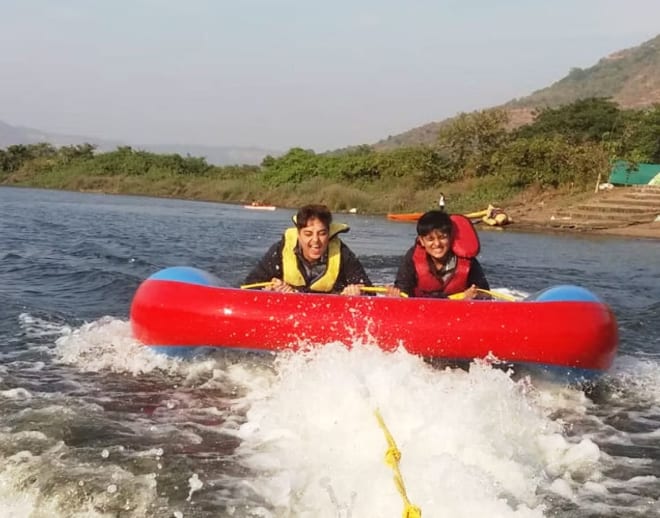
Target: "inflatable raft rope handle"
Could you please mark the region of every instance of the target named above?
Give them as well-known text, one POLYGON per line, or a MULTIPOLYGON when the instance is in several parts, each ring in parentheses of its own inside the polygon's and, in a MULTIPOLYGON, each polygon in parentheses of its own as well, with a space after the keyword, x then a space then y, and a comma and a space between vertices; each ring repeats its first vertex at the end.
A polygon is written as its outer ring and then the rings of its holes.
MULTIPOLYGON (((494 298, 498 298, 502 300, 514 302, 518 300, 515 297, 505 294, 494 291, 482 289, 477 289, 478 292, 488 294, 494 298)), ((462 300, 465 296, 463 292, 459 292, 448 296, 449 299, 454 300, 462 300)))
MULTIPOLYGON (((517 301, 516 297, 489 290, 481 289, 477 289, 478 292, 484 293, 496 298, 507 301, 517 301)), ((364 293, 384 293, 388 290, 386 286, 365 286, 360 288, 364 293)), ((245 284, 240 286, 241 289, 249 289, 262 288, 270 286, 274 283, 270 281, 265 281, 249 284, 245 284)), ((448 298, 452 300, 460 300, 464 299, 464 293, 460 292, 449 296, 448 298)), ((400 296, 406 298, 409 296, 405 293, 401 291, 400 296)))
MULTIPOLYGON (((249 284, 245 284, 240 286, 241 289, 245 289, 264 288, 272 285, 273 283, 270 281, 265 281, 249 284)), ((382 286, 375 286, 369 287, 365 286, 360 288, 362 292, 373 293, 385 293, 388 287, 382 286)), ((401 297, 408 297, 408 295, 402 292, 400 294, 401 297)))
MULTIPOLYGON (((388 287, 384 286, 365 286, 360 288, 362 292, 371 293, 386 293, 388 287)), ((400 297, 408 298, 407 297, 409 296, 405 293, 400 291, 400 297)))
POLYGON ((273 284, 272 281, 266 281, 264 282, 260 282, 249 284, 245 284, 240 286, 241 289, 245 289, 262 288, 270 286, 273 284))

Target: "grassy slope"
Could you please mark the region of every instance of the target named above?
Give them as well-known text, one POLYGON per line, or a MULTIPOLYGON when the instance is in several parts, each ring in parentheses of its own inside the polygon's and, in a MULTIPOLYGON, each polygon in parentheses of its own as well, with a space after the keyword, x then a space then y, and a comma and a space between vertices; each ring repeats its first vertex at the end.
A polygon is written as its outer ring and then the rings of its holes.
POLYGON ((322 178, 312 178, 301 183, 274 187, 264 184, 257 174, 247 174, 242 178, 224 179, 204 176, 198 177, 167 176, 156 173, 140 176, 118 175, 109 176, 28 171, 24 169, 0 179, 0 184, 88 192, 100 192, 112 194, 129 194, 243 204, 257 201, 282 207, 295 207, 312 202, 325 203, 334 211, 347 211, 355 207, 359 213, 382 214, 390 212, 411 212, 424 211, 436 208, 440 190, 445 194, 448 210, 459 213, 466 213, 484 209, 490 204, 506 208, 538 203, 550 204, 565 203, 571 199, 571 192, 529 189, 522 192, 514 190, 496 178, 488 177, 441 185, 436 188, 416 189, 404 181, 388 183, 384 181, 357 185, 338 184, 322 178))

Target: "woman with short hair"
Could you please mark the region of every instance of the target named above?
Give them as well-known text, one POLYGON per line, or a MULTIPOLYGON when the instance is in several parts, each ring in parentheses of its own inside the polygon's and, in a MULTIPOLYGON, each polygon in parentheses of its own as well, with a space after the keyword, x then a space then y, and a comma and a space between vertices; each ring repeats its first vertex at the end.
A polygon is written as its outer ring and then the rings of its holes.
POLYGON ((282 238, 271 247, 245 279, 245 284, 271 281, 265 289, 282 292, 304 292, 337 293, 345 295, 362 295, 361 287, 372 285, 364 269, 355 254, 339 239, 339 234, 350 231, 348 225, 332 223, 332 212, 324 205, 312 204, 301 207, 293 218, 294 226, 286 230, 282 238))

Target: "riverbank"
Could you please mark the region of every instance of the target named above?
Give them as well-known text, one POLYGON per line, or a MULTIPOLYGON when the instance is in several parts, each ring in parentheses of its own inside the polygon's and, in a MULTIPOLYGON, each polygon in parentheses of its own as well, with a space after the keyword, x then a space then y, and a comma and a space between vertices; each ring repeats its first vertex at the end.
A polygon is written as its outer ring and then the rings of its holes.
POLYGON ((533 220, 527 220, 523 218, 509 225, 507 229, 512 231, 545 233, 568 234, 597 235, 605 235, 628 238, 640 239, 649 239, 660 240, 660 222, 639 224, 635 224, 624 227, 620 227, 601 229, 587 229, 561 228, 533 220))
POLYGON ((660 239, 660 188, 649 186, 617 187, 606 192, 586 193, 573 197, 554 197, 543 199, 530 199, 526 203, 513 206, 509 212, 514 222, 511 227, 515 230, 605 235, 634 238, 660 239))
MULTIPOLYGON (((660 222, 648 221, 615 226, 610 219, 602 220, 601 228, 580 227, 558 219, 559 215, 580 206, 602 199, 603 195, 582 193, 574 194, 558 191, 540 191, 531 189, 498 203, 512 219, 512 223, 505 228, 510 231, 570 234, 608 235, 629 238, 660 239, 660 222)), ((315 202, 326 203, 337 214, 350 213, 355 206, 357 213, 385 216, 386 212, 421 212, 434 208, 428 201, 435 194, 431 189, 409 193, 394 190, 381 197, 375 197, 365 192, 360 193, 361 199, 353 199, 356 203, 346 203, 344 194, 354 194, 352 190, 335 185, 317 185, 314 193, 311 188, 284 193, 273 190, 266 196, 253 196, 252 199, 265 199, 272 205, 293 210, 305 203, 315 202), (370 201, 361 205, 360 201, 370 201), (388 210, 383 210, 385 202, 388 210)), ((140 188, 132 189, 122 181, 113 185, 103 184, 94 187, 54 189, 99 194, 115 194, 191 200, 242 205, 249 202, 244 195, 222 191, 216 183, 215 188, 221 191, 222 195, 212 189, 192 188, 193 184, 185 184, 175 192, 146 192, 140 188)), ((483 194, 479 196, 473 195, 476 185, 465 183, 451 186, 446 190, 452 193, 450 200, 461 203, 449 203, 448 211, 458 213, 465 213, 484 208, 489 204, 484 201, 492 199, 483 194)), ((48 188, 43 186, 5 184, 4 187, 25 188, 48 188)), ((503 228, 481 226, 482 229, 503 228)), ((657 210, 660 215, 660 205, 657 210)))

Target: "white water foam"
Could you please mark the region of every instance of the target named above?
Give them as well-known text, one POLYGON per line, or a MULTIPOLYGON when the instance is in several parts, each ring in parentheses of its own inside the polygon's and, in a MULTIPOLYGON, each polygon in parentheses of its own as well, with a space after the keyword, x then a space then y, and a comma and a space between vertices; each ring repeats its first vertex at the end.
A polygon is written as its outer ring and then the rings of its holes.
MULTIPOLYGON (((232 406, 247 418, 244 423, 228 419, 219 430, 239 436, 238 459, 256 475, 237 482, 264 499, 265 507, 254 507, 244 516, 351 517, 378 517, 398 514, 404 503, 394 484, 392 469, 383 462, 388 443, 373 413, 379 409, 402 454, 401 470, 409 499, 428 516, 542 517, 547 511, 550 495, 570 501, 587 512, 608 513, 612 501, 638 505, 634 489, 654 483, 646 476, 620 482, 602 475, 616 461, 601 451, 592 439, 599 432, 571 435, 568 430, 577 419, 598 420, 591 414, 594 404, 582 391, 565 387, 541 387, 526 380, 513 381, 508 374, 477 361, 469 370, 438 370, 401 350, 391 354, 358 342, 350 351, 340 344, 330 344, 305 353, 279 355, 273 366, 247 362, 228 363, 214 359, 183 361, 165 358, 141 346, 131 337, 129 322, 106 318, 66 333, 56 342, 59 359, 84 370, 109 370, 137 375, 158 369, 185 377, 186 383, 199 389, 237 387, 232 406)), ((660 402, 660 370, 657 360, 619 357, 611 375, 645 401, 660 402)), ((205 479, 190 471, 190 496, 205 479)), ((625 432, 609 437, 609 442, 627 442, 625 432)), ((164 408, 174 411, 182 401, 174 400, 164 408)), ((599 423, 598 430, 608 430, 607 423, 599 423)))
POLYGON ((643 357, 624 355, 619 355, 615 360, 610 375, 618 381, 621 387, 624 387, 627 394, 633 393, 635 398, 642 401, 648 401, 660 405, 660 358, 656 357, 651 357, 647 358, 643 357))
MULTIPOLYGON (((67 447, 59 443, 38 454, 22 451, 3 459, 0 468, 0 505, 2 516, 21 518, 105 518, 118 515, 110 510, 116 508, 116 500, 129 493, 131 498, 125 498, 123 507, 127 516, 145 517, 150 515, 153 504, 158 501, 154 475, 136 476, 116 466, 98 466, 76 465, 67 461, 67 447), (52 489, 44 495, 44 487, 52 489), (108 479, 114 483, 107 484, 108 479)), ((1 439, 24 440, 13 435, 0 434, 1 439)), ((33 441, 49 442, 46 437, 35 437, 33 441)))
POLYGON ((162 355, 155 354, 149 349, 140 345, 132 336, 129 322, 109 317, 105 317, 76 329, 64 329, 61 337, 56 340, 57 354, 62 363, 76 364, 84 371, 96 372, 107 369, 116 372, 127 372, 135 375, 151 372, 157 369, 165 371, 176 371, 178 361, 162 355))
POLYGON ((404 503, 392 480, 392 471, 383 460, 388 443, 373 413, 379 409, 402 454, 401 468, 409 498, 428 516, 472 517, 477 516, 543 517, 545 505, 538 495, 540 490, 560 491, 563 496, 572 497, 578 484, 573 477, 598 480, 599 447, 587 439, 573 444, 563 435, 562 425, 552 419, 529 382, 513 382, 506 373, 477 362, 468 372, 457 370, 439 371, 403 351, 388 354, 375 347, 361 346, 349 350, 339 345, 330 345, 310 353, 284 356, 278 361, 279 375, 276 383, 261 392, 253 392, 247 421, 240 429, 242 462, 260 475, 250 482, 255 491, 265 497, 275 510, 273 516, 336 517, 341 509, 355 517, 390 515, 404 503))
POLYGON ((37 317, 28 313, 21 313, 18 317, 20 325, 24 330, 27 337, 32 338, 46 336, 58 336, 65 332, 70 331, 71 327, 58 323, 48 321, 42 318, 37 317))

